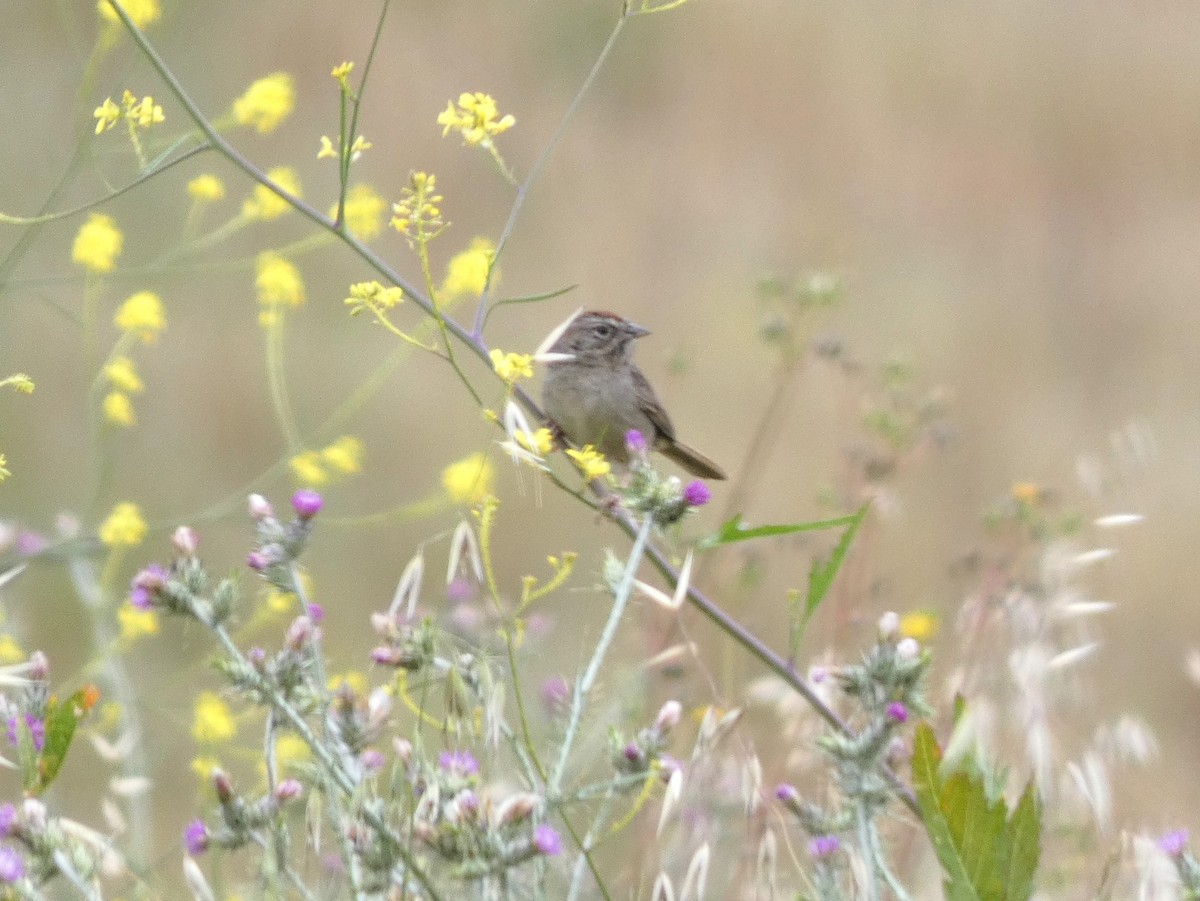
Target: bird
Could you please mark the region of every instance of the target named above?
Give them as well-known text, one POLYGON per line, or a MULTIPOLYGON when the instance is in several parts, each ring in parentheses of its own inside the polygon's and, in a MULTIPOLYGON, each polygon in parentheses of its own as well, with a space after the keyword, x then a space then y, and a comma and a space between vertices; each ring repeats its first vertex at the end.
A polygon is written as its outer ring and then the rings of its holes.
POLYGON ((631 429, 641 433, 647 444, 698 478, 724 480, 727 474, 708 457, 677 440, 672 422, 651 386, 632 358, 634 341, 649 334, 649 330, 612 312, 593 310, 578 314, 549 349, 551 355, 564 355, 548 364, 543 389, 543 405, 554 429, 578 446, 591 445, 609 460, 627 468, 631 457, 625 436, 631 429))

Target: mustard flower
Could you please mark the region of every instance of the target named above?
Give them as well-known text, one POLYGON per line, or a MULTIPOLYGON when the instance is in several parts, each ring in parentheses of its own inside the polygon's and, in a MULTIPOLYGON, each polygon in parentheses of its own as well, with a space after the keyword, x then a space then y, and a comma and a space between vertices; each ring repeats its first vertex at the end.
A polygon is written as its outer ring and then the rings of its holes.
POLYGON ((190 197, 196 202, 213 202, 222 199, 225 195, 225 187, 222 181, 217 176, 209 174, 201 174, 187 183, 187 191, 190 197))
POLYGON ((320 451, 321 459, 334 469, 342 473, 351 474, 360 472, 362 467, 363 446, 361 441, 357 438, 352 436, 343 436, 320 451))
POLYGON ((6 467, 7 459, 4 454, 0 454, 0 482, 11 476, 11 471, 6 467))
POLYGON ((166 327, 166 322, 161 301, 157 295, 149 291, 140 291, 127 298, 118 309, 114 317, 114 323, 122 332, 134 334, 144 343, 154 343, 159 335, 166 327))
POLYGON ((131 605, 122 604, 118 609, 117 613, 122 638, 127 641, 132 641, 140 637, 157 634, 159 630, 159 619, 153 610, 141 610, 131 605))
POLYGON ((164 121, 165 116, 161 105, 156 104, 151 96, 146 96, 139 101, 133 93, 126 88, 122 98, 123 115, 126 120, 132 122, 138 127, 145 129, 164 121))
MULTIPOLYGON (((264 185, 259 184, 254 187, 252 195, 244 201, 242 211, 245 217, 267 221, 280 217, 292 209, 289 202, 264 185)), ((274 167, 266 173, 267 177, 287 193, 298 199, 303 195, 299 175, 289 167, 274 167)))
MULTIPOLYGON (((353 234, 361 239, 369 239, 375 237, 383 230, 384 220, 388 207, 387 201, 366 184, 356 184, 347 191, 344 208, 344 217, 346 225, 353 234)), ((336 204, 329 211, 330 218, 336 216, 336 204)))
MULTIPOLYGON (((120 4, 135 25, 139 28, 143 28, 159 19, 161 15, 159 0, 119 0, 120 4)), ((98 0, 97 7, 100 17, 108 22, 117 23, 121 21, 112 5, 111 0, 98 0)))
POLYGON ((436 193, 436 176, 423 172, 411 172, 409 185, 402 189, 401 200, 393 205, 393 216, 389 224, 412 241, 420 239, 428 240, 440 234, 446 227, 439 206, 444 197, 436 193))
POLYGON ((332 69, 330 74, 344 86, 350 73, 354 67, 353 61, 344 61, 332 69))
POLYGON ((112 424, 124 427, 131 427, 136 424, 136 418, 130 397, 122 391, 111 391, 103 398, 102 407, 105 419, 112 424))
POLYGON ((915 639, 919 642, 927 642, 935 636, 939 627, 939 621, 937 616, 927 611, 913 611, 900 617, 899 630, 900 635, 915 639))
POLYGON ((236 724, 228 704, 217 694, 211 691, 202 691, 195 700, 192 734, 197 743, 214 744, 231 740, 236 734, 236 724))
POLYGON ((288 73, 277 72, 256 80, 247 89, 233 104, 233 114, 239 124, 252 126, 261 134, 269 133, 279 126, 293 110, 295 103, 295 89, 292 77, 288 73))
POLYGON ((543 458, 554 449, 555 444, 553 434, 548 427, 540 427, 531 434, 519 431, 515 433, 515 438, 523 447, 543 458))
POLYGON ((94 110, 93 115, 98 121, 94 133, 98 135, 111 128, 119 121, 122 115, 121 107, 114 102, 111 97, 106 97, 102 104, 94 110))
POLYGON ((344 303, 351 308, 351 315, 356 315, 366 309, 390 309, 403 301, 403 291, 398 287, 385 288, 379 281, 370 281, 352 284, 349 290, 350 296, 344 299, 344 303))
POLYGON ((495 478, 495 469, 489 457, 481 452, 476 452, 446 467, 442 474, 442 486, 453 503, 475 504, 480 502, 491 493, 495 478))
POLYGON ((488 238, 478 237, 473 240, 468 248, 452 257, 447 266, 447 272, 441 291, 447 297, 470 296, 479 296, 486 287, 490 270, 495 257, 495 246, 488 238))
POLYGON ((123 234, 112 217, 98 213, 92 213, 77 234, 73 244, 72 261, 94 272, 102 273, 114 271, 116 258, 121 254, 123 246, 123 234))
POLYGON ((300 484, 312 486, 322 485, 329 481, 329 477, 321 463, 321 455, 316 451, 309 450, 298 453, 290 459, 289 464, 294 480, 300 484))
POLYGON ((271 251, 266 251, 256 258, 256 277, 255 282, 259 304, 265 307, 298 306, 305 302, 305 286, 299 271, 289 260, 271 251))
POLYGON ((110 361, 103 369, 104 377, 116 388, 125 392, 134 394, 141 393, 144 389, 144 385, 137 372, 135 363, 131 358, 124 356, 118 356, 110 361))
POLYGON ((490 146, 493 137, 511 128, 515 123, 515 118, 510 114, 497 119, 498 111, 495 100, 489 95, 481 92, 459 94, 456 110, 454 102, 448 102, 447 108, 437 117, 437 123, 444 126, 443 137, 449 134, 452 130, 460 132, 463 138, 464 144, 490 146))
POLYGON ((611 471, 611 465, 600 452, 591 445, 585 445, 581 450, 569 449, 565 452, 577 465, 588 481, 608 475, 611 471))
POLYGON ((492 349, 489 353, 494 369, 503 380, 511 384, 521 377, 532 377, 533 373, 532 363, 533 359, 531 355, 512 352, 506 353, 498 349, 492 349))
POLYGON ((117 503, 108 516, 100 526, 98 532, 101 542, 110 547, 136 546, 143 540, 148 528, 137 505, 130 502, 117 503))

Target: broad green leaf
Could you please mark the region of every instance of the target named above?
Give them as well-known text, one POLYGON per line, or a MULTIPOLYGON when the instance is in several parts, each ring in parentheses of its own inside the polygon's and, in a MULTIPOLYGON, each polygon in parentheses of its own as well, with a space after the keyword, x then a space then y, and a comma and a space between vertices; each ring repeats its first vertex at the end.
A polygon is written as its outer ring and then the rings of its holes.
POLYGON ((90 686, 77 691, 63 701, 52 699, 48 704, 45 722, 45 740, 37 762, 36 783, 26 788, 36 795, 43 792, 55 779, 71 745, 78 722, 93 706, 97 698, 97 690, 90 686))
POLYGON ((912 764, 914 788, 921 808, 922 818, 944 874, 944 892, 948 901, 1029 901, 1040 845, 1040 806, 1031 782, 1011 817, 1002 797, 989 802, 982 777, 963 769, 944 778, 939 772, 942 754, 930 727, 924 722, 917 727, 912 764))

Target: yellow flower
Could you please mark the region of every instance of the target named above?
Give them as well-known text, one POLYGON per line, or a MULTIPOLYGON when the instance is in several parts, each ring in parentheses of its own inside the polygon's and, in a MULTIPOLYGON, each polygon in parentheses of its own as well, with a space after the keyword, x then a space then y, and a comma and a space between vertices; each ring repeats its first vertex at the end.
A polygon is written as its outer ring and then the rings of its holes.
POLYGON ((581 450, 569 449, 565 452, 576 464, 582 472, 585 478, 589 481, 607 475, 611 472, 611 466, 604 456, 591 445, 585 445, 581 450))
POLYGON ((354 63, 350 61, 345 61, 331 69, 331 76, 337 80, 345 87, 348 76, 354 67, 354 63))
POLYGON ((140 102, 132 92, 126 89, 123 94, 122 100, 123 114, 125 119, 144 129, 165 120, 165 116, 161 105, 155 104, 151 96, 145 96, 140 102))
POLYGON ((197 742, 204 744, 214 744, 231 740, 236 734, 236 724, 228 704, 217 694, 211 691, 203 691, 197 696, 194 708, 192 735, 197 742))
MULTIPOLYGON (((350 231, 361 239, 369 239, 376 236, 383 230, 384 220, 388 207, 387 201, 366 184, 358 184, 351 187, 347 193, 344 209, 345 222, 350 231)), ((336 206, 329 211, 332 218, 336 214, 336 206)))
POLYGON ((72 258, 74 262, 94 272, 111 272, 115 267, 116 258, 121 254, 123 245, 123 235, 113 218, 104 214, 92 213, 76 235, 72 251, 72 258))
POLYGON ((223 183, 217 176, 209 174, 201 174, 187 183, 187 191, 190 197, 197 202, 213 202, 222 199, 225 195, 225 187, 223 183))
POLYGON ((321 456, 317 451, 307 450, 292 457, 289 463, 294 479, 299 484, 311 487, 319 486, 328 482, 329 477, 321 463, 321 456))
POLYGON ((279 736, 275 744, 276 765, 285 770, 292 766, 305 763, 311 759, 311 750, 305 741, 299 736, 293 733, 285 732, 279 736))
POLYGON ((98 534, 102 543, 110 547, 131 547, 140 544, 144 537, 148 528, 137 505, 130 502, 122 502, 115 505, 109 515, 99 527, 98 534))
POLYGON ((361 472, 363 449, 362 441, 352 436, 343 436, 319 452, 321 459, 339 472, 350 474, 361 472))
POLYGON ((514 436, 518 443, 526 449, 543 458, 554 449, 554 439, 551 430, 545 426, 535 430, 531 435, 522 430, 515 431, 514 436))
POLYGON ((513 352, 505 353, 498 349, 492 349, 489 354, 495 371, 502 379, 510 384, 520 378, 533 376, 532 356, 513 352))
POLYGON ((442 486, 453 503, 468 504, 478 503, 490 494, 494 483, 495 475, 494 467, 488 456, 481 452, 476 452, 446 467, 442 474, 442 486))
POLYGON ((0 636, 0 665, 5 665, 24 662, 28 659, 28 655, 12 635, 5 635, 0 636))
POLYGON ((442 288, 443 294, 450 298, 463 295, 477 296, 483 293, 495 255, 495 246, 488 238, 476 237, 468 248, 452 257, 447 266, 447 273, 442 288))
POLYGON ((136 418, 130 397, 121 391, 111 391, 103 399, 102 408, 106 420, 113 424, 124 427, 131 427, 136 424, 136 418))
POLYGON ((356 315, 364 309, 390 309, 403 301, 403 291, 398 287, 385 288, 377 281, 364 282, 352 284, 349 290, 350 296, 344 299, 344 303, 351 308, 351 315, 356 315))
POLYGON ((166 326, 165 317, 161 301, 157 295, 149 291, 140 291, 127 298, 118 309, 114 317, 114 323, 123 332, 135 334, 145 343, 153 343, 166 326))
POLYGON ((7 459, 5 455, 0 454, 0 482, 11 476, 11 471, 6 468, 7 459))
MULTIPOLYGON (((257 184, 251 196, 243 202, 243 214, 249 218, 266 221, 278 218, 292 209, 290 203, 262 184, 257 184)), ((290 167, 274 167, 266 173, 267 177, 288 194, 299 199, 302 195, 301 183, 298 174, 290 167)))
POLYGON ((490 95, 479 92, 459 94, 457 110, 453 102, 448 102, 447 109, 438 116, 437 123, 444 126, 443 137, 455 130, 461 133, 465 144, 490 146, 492 142, 491 138, 511 128, 515 123, 515 118, 509 114, 497 119, 498 112, 495 100, 490 95))
POLYGON ((292 112, 295 102, 295 90, 292 77, 288 73, 277 72, 256 80, 247 89, 233 104, 234 115, 239 124, 253 126, 261 135, 273 131, 292 112))
POLYGON ((368 682, 362 671, 350 670, 343 673, 330 676, 327 684, 330 692, 334 693, 344 686, 348 687, 355 695, 360 696, 366 695, 368 690, 368 682))
POLYGON ((267 251, 259 255, 256 261, 256 278, 255 282, 259 303, 265 307, 291 306, 295 307, 305 303, 305 286, 298 269, 287 259, 271 251, 267 251))
POLYGON ((135 363, 130 357, 120 356, 115 358, 105 366, 103 371, 105 376, 114 387, 123 391, 134 394, 141 393, 144 389, 144 385, 137 373, 135 363))
POLYGON ((445 230, 446 224, 441 217, 440 204, 444 198, 436 192, 436 176, 423 172, 411 172, 409 185, 402 189, 401 200, 393 205, 393 216, 390 222, 391 226, 406 236, 411 242, 415 240, 430 240, 445 230))
POLYGON ((934 637, 937 633, 939 626, 939 620, 937 616, 926 611, 913 611, 901 616, 899 630, 901 635, 912 638, 923 644, 934 637))
POLYGON ((95 109, 93 114, 97 121, 95 132, 98 135, 111 128, 120 120, 123 110, 108 96, 100 106, 95 109))
POLYGON ((132 641, 140 637, 156 634, 159 630, 159 621, 156 613, 152 610, 140 610, 129 604, 122 604, 118 609, 118 619, 121 629, 121 637, 127 641, 132 641))
POLYGON ((193 758, 190 764, 190 768, 199 777, 201 781, 207 784, 211 783, 213 772, 220 767, 220 761, 215 757, 207 755, 203 755, 193 758))
MULTIPOLYGON (((143 28, 159 19, 162 14, 158 0, 119 0, 120 4, 133 22, 139 28, 143 28)), ((117 23, 121 21, 109 0, 98 0, 97 6, 100 17, 112 23, 117 23)))
POLYGON ((338 159, 338 154, 334 147, 331 139, 327 135, 322 135, 319 140, 321 145, 317 155, 317 159, 330 158, 338 159))

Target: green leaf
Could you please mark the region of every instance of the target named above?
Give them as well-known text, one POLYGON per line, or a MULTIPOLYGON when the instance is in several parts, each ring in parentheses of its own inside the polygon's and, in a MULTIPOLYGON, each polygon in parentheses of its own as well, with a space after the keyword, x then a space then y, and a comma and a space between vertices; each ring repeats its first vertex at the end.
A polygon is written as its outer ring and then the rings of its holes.
POLYGON ((86 687, 75 692, 64 701, 53 699, 48 703, 45 721, 45 738, 42 750, 38 756, 35 783, 25 787, 34 794, 41 794, 55 779, 65 759, 73 739, 78 722, 91 709, 96 699, 95 687, 86 687))
POLYGON ((835 518, 804 523, 762 526, 748 528, 742 527, 742 517, 739 513, 724 523, 716 534, 704 537, 696 543, 697 550, 705 550, 719 546, 753 539, 843 527, 857 524, 865 514, 866 506, 854 514, 835 518))
POLYGON ((870 504, 866 503, 854 514, 845 518, 847 527, 827 561, 814 560, 810 573, 808 591, 805 602, 805 621, 809 620, 831 588, 834 580, 843 563, 851 545, 868 513, 870 504))
POLYGON ((951 901, 1029 901, 1040 849, 1041 807, 1031 782, 1011 816, 1002 797, 989 802, 983 778, 962 769, 944 778, 938 773, 943 754, 929 725, 921 722, 916 731, 912 764, 914 789, 920 805, 923 821, 943 871, 945 897, 951 901))

